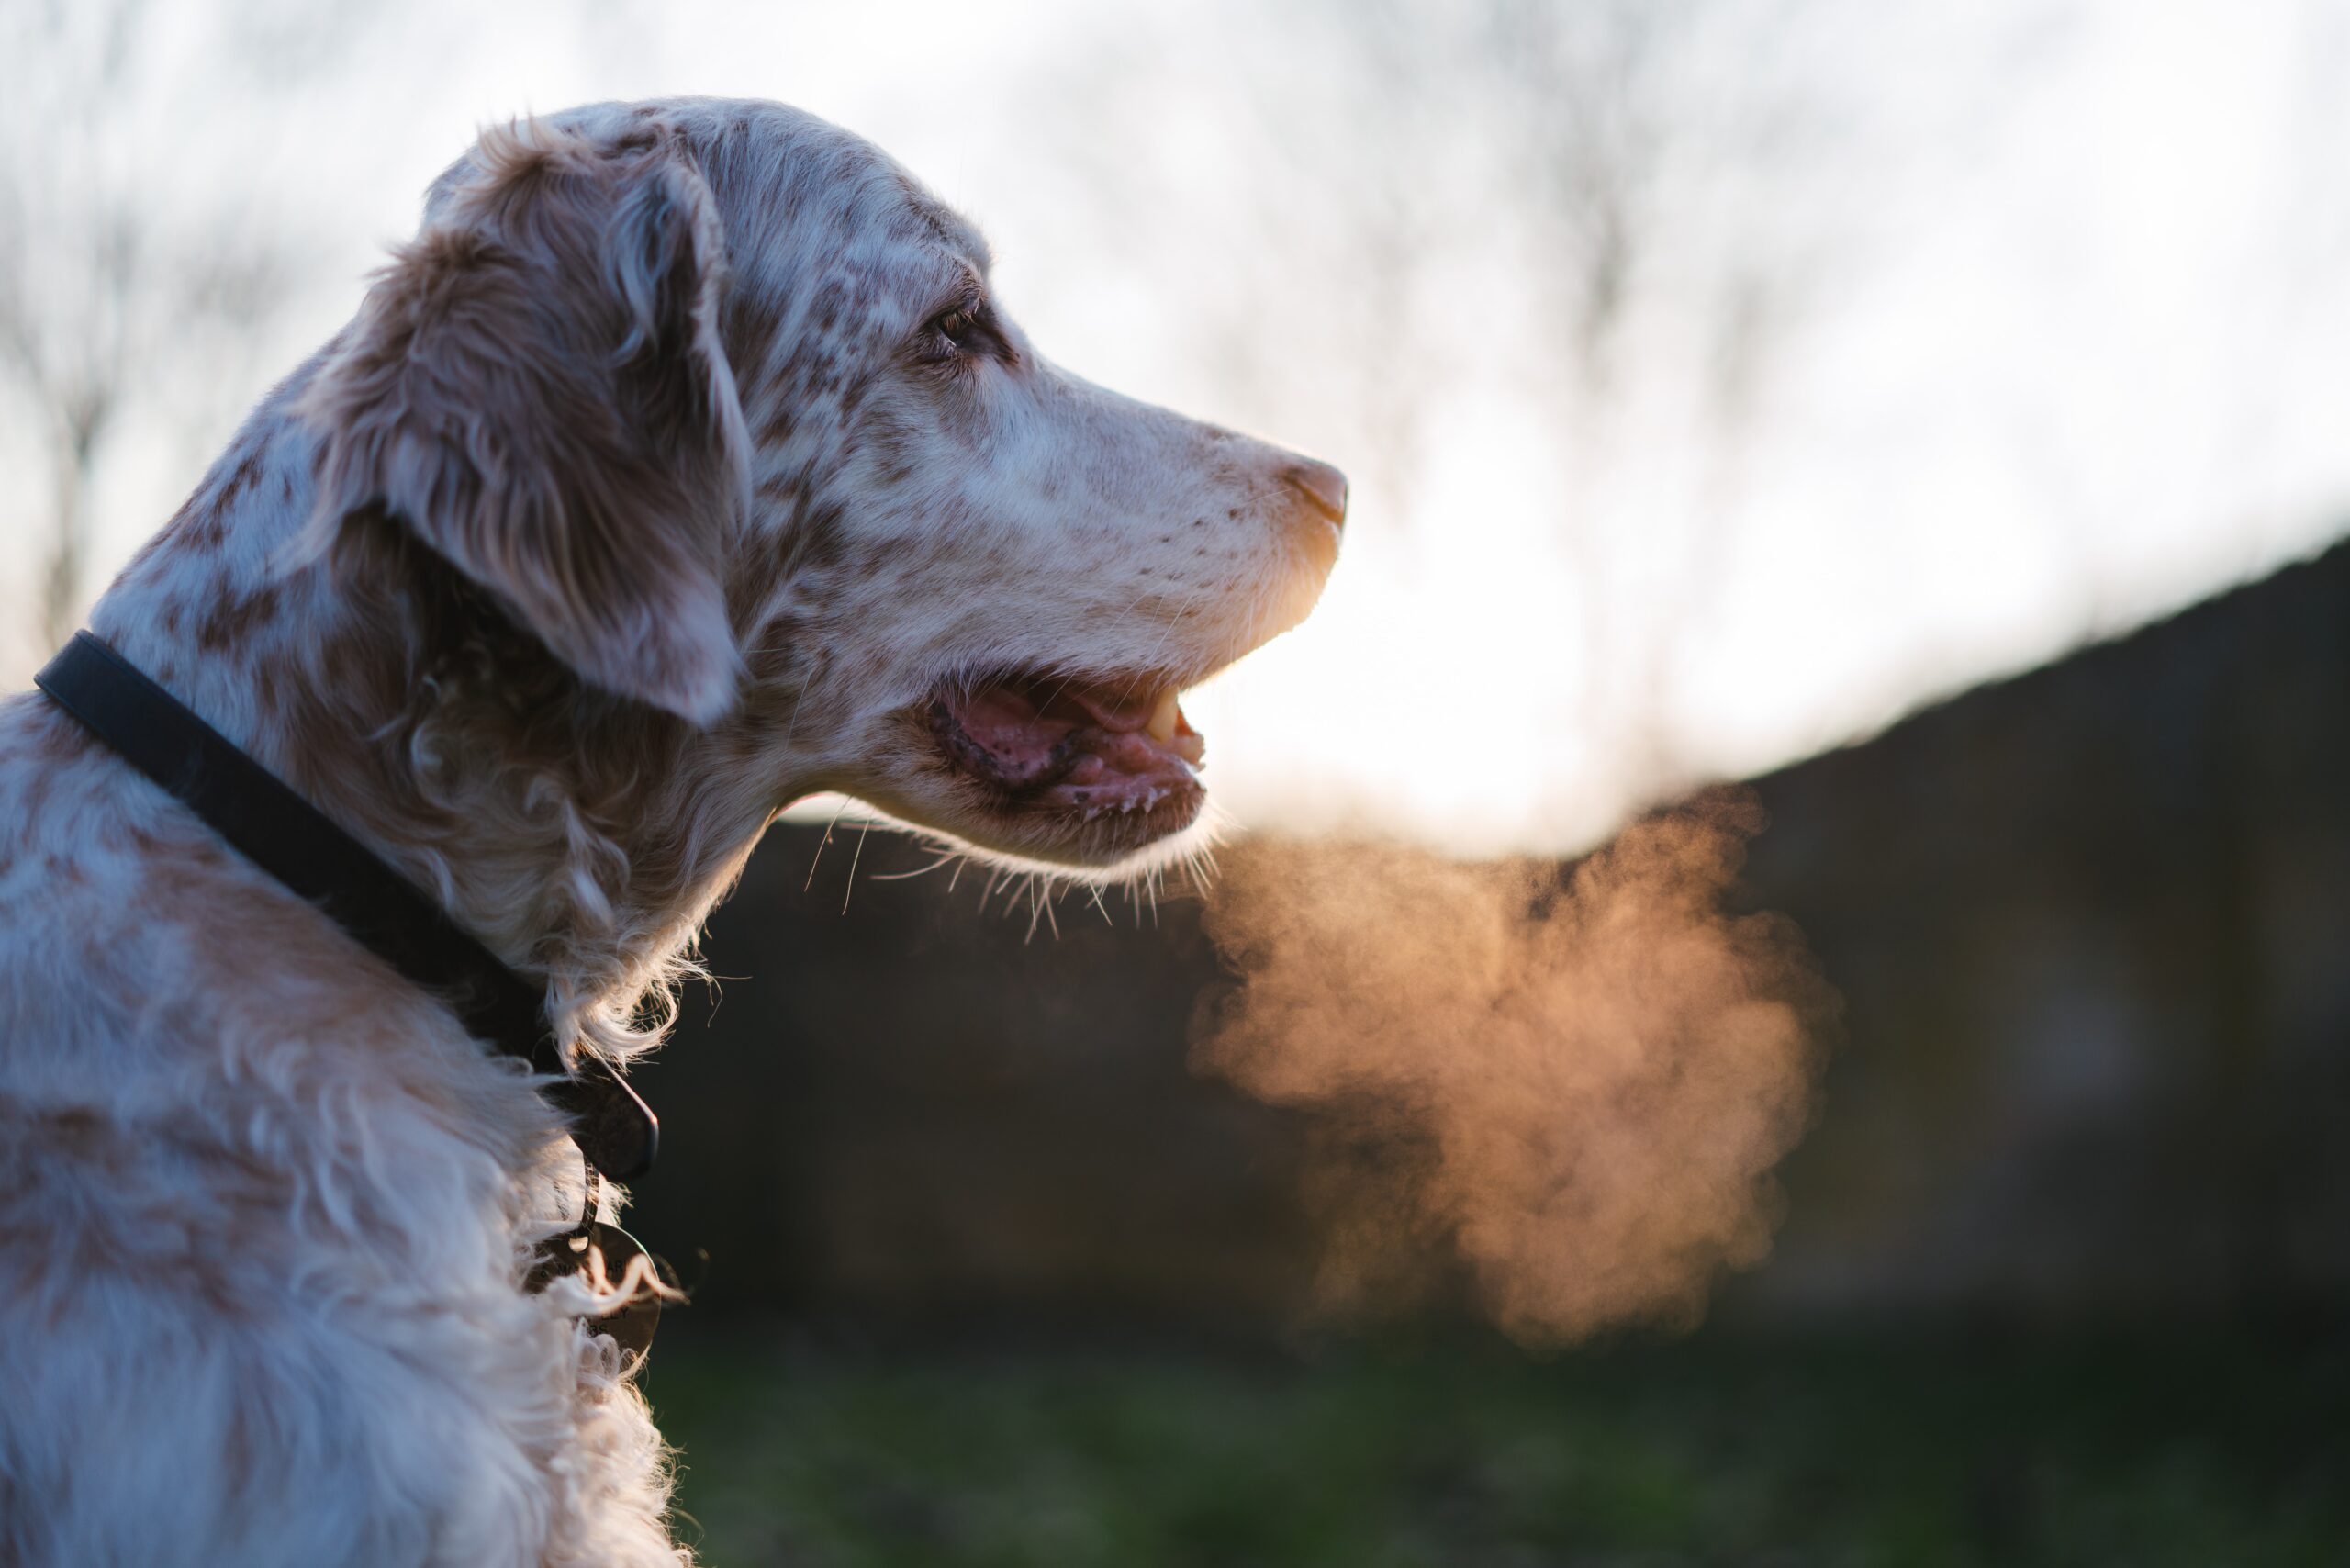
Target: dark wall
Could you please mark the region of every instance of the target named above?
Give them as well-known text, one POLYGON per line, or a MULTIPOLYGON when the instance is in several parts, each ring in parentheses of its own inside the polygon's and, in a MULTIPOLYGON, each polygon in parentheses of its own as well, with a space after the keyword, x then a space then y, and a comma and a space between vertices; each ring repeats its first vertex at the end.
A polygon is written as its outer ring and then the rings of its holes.
MULTIPOLYGON (((1849 1005, 1817 1128, 1785 1167, 1789 1211, 1774 1263, 1732 1290, 1732 1311, 1827 1314, 1927 1309, 2111 1316, 2326 1311, 2350 1293, 2350 546, 2128 637, 1918 714, 1877 738, 1756 781, 1773 820, 1750 861, 1752 900, 1796 917, 1849 1005)), ((1019 1312, 1273 1324, 1302 1300, 1315 1239, 1298 1196, 1304 1126, 1186 1069, 1194 1011, 1224 979, 1190 902, 1146 914, 1065 901, 1055 933, 979 903, 978 872, 883 880, 928 858, 890 835, 837 833, 814 868, 819 830, 778 830, 711 927, 710 966, 727 980, 716 1012, 691 991, 678 1037, 643 1079, 667 1129, 663 1169, 641 1188, 641 1230, 672 1253, 711 1252, 698 1311, 1019 1312)))
POLYGON ((874 1306, 916 1314, 1006 1309, 1199 1319, 1278 1316, 1297 1297, 1313 1249, 1294 1196, 1297 1131, 1280 1115, 1186 1070, 1192 1011, 1221 978, 1193 902, 1169 902, 1139 916, 1125 902, 1063 901, 1055 933, 1000 892, 981 908, 982 871, 887 880, 929 863, 928 854, 891 834, 841 833, 818 855, 822 831, 786 826, 770 834, 739 890, 714 920, 705 951, 722 983, 715 1012, 690 988, 677 1036, 643 1077, 666 1126, 662 1167, 640 1193, 643 1232, 666 1249, 712 1253, 701 1302, 711 1309, 874 1306))
POLYGON ((2350 547, 2022 678, 1964 694, 1866 743, 1792 767, 1758 783, 1775 825, 1755 844, 1749 869, 1757 898, 1798 917, 1848 999, 1852 1037, 1830 1070, 1824 1119, 1789 1170, 1791 1216, 1776 1266, 1756 1286, 1827 1304, 1953 1300, 2042 1310, 2283 1311, 2340 1300, 2350 1286, 2350 1143, 2336 1133, 2350 1108, 2350 547))

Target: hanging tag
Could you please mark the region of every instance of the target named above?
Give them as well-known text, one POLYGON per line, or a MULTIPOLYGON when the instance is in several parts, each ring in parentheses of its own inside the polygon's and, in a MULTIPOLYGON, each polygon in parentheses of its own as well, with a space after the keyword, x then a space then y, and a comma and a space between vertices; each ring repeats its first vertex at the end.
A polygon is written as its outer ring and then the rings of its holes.
POLYGON ((664 1298, 679 1299, 681 1293, 676 1271, 617 1226, 595 1221, 543 1243, 525 1285, 535 1293, 559 1278, 583 1272, 599 1291, 625 1286, 632 1289, 632 1298, 607 1315, 584 1319, 592 1332, 612 1338, 621 1350, 641 1360, 647 1353, 659 1321, 664 1298))
POLYGON ((525 1290, 537 1294, 560 1278, 584 1273, 590 1287, 600 1294, 623 1290, 631 1298, 606 1314, 583 1319, 593 1332, 612 1338, 621 1350, 641 1361, 648 1353, 664 1300, 685 1299, 676 1271, 619 1226, 599 1221, 603 1179, 592 1160, 587 1167, 581 1221, 573 1229, 543 1241, 524 1281, 525 1290))

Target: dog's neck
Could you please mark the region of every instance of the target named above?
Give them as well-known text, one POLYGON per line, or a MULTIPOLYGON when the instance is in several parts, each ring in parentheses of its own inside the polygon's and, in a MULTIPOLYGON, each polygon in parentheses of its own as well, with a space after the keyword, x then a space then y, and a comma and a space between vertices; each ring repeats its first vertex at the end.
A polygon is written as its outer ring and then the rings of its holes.
POLYGON ((382 519, 352 524, 352 555, 287 565, 312 503, 313 440, 284 409, 299 389, 299 375, 263 404, 173 521, 148 545, 92 611, 94 631, 441 902, 453 917, 529 979, 544 979, 561 1020, 608 1053, 627 1056, 666 1022, 638 1014, 640 1000, 672 977, 709 907, 730 884, 793 781, 741 741, 758 716, 705 732, 643 706, 590 693, 382 519), (354 564, 380 590, 353 588, 354 564))

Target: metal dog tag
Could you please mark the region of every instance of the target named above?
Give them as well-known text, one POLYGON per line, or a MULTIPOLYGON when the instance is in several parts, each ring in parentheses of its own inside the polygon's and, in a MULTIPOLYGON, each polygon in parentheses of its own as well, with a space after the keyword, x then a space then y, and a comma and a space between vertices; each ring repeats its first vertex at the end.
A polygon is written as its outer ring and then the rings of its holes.
POLYGON ((612 1338, 621 1350, 641 1360, 647 1354, 659 1321, 665 1294, 674 1299, 680 1288, 675 1271, 618 1226, 598 1221, 544 1242, 526 1280, 527 1288, 536 1293, 559 1278, 585 1271, 599 1290, 625 1286, 655 1288, 635 1290, 633 1298, 607 1315, 585 1320, 593 1332, 612 1338))

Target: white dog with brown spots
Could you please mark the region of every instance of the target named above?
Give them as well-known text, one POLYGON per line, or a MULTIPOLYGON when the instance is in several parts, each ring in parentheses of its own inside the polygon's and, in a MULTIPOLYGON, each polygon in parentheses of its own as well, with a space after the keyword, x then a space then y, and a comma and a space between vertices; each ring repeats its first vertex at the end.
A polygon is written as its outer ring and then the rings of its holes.
MULTIPOLYGON (((681 101, 591 107, 490 133, 432 188, 421 232, 380 275, 353 322, 266 398, 192 498, 95 606, 93 632, 418 886, 544 995, 563 1036, 620 1063, 651 1045, 682 952, 778 808, 811 790, 836 790, 1001 857, 1115 876, 1168 852, 1201 813, 1200 747, 1175 695, 1304 616, 1336 556, 1346 487, 1327 465, 1100 390, 1044 361, 990 297, 988 252, 974 231, 868 143, 767 103, 681 101)), ((0 1560, 37 1565, 671 1564, 666 1454, 621 1352, 576 1319, 598 1304, 576 1279, 527 1293, 531 1252, 581 1202, 578 1158, 533 1080, 39 695, 0 708, 0 1560)))

